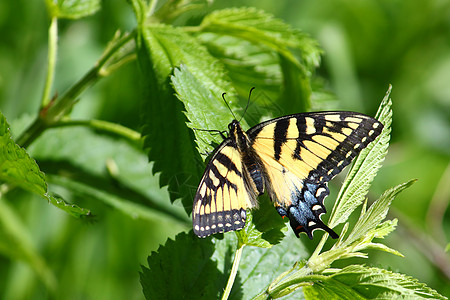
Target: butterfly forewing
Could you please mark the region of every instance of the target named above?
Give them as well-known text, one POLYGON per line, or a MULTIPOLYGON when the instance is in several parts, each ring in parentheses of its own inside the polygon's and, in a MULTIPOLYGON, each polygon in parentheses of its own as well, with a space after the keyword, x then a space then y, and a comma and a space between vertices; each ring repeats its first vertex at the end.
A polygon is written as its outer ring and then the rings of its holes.
POLYGON ((212 234, 220 232, 224 232, 241 229, 245 225, 246 215, 246 208, 252 207, 251 195, 247 192, 247 188, 244 182, 244 172, 240 155, 236 148, 232 144, 230 139, 226 139, 217 149, 207 166, 198 188, 194 201, 193 212, 193 224, 194 232, 200 237, 205 237, 212 234))
POLYGON ((301 232, 305 232, 311 239, 313 229, 320 228, 328 232, 331 236, 336 238, 337 234, 320 221, 320 215, 326 212, 323 202, 324 198, 330 193, 326 183, 347 166, 357 154, 379 135, 383 126, 377 120, 361 114, 349 112, 322 112, 291 115, 271 120, 260 124, 250 129, 247 133, 252 142, 252 147, 260 157, 267 177, 267 189, 281 216, 290 218, 290 224, 297 236, 301 232))

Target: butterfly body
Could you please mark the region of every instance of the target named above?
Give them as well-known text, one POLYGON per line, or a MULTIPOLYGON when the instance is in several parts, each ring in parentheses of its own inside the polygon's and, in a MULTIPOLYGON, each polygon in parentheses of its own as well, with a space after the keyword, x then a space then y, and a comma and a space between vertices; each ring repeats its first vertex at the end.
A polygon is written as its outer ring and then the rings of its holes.
POLYGON ((228 126, 228 137, 218 146, 206 168, 195 197, 192 216, 194 232, 201 238, 215 233, 243 229, 246 218, 246 209, 253 208, 258 205, 257 197, 267 191, 280 216, 289 218, 291 226, 297 236, 304 231, 311 239, 313 230, 318 229, 326 230, 334 239, 339 236, 321 221, 320 216, 326 212, 323 200, 330 193, 326 183, 350 163, 355 156, 381 133, 383 125, 375 119, 358 113, 348 112, 319 112, 289 115, 264 122, 257 125, 245 132, 238 121, 234 120, 228 126))
POLYGON ((249 190, 252 196, 264 194, 264 176, 262 168, 262 164, 258 158, 258 156, 255 152, 251 147, 251 142, 248 136, 242 129, 241 125, 237 120, 233 120, 229 125, 229 134, 231 142, 230 145, 236 147, 241 157, 244 170, 244 181, 249 190))

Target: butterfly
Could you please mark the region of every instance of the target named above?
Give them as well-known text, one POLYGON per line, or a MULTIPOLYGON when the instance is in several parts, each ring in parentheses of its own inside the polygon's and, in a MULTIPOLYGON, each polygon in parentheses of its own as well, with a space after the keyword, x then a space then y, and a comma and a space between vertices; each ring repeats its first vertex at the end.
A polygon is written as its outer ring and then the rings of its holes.
POLYGON ((200 182, 194 199, 192 216, 194 233, 201 238, 215 233, 239 230, 245 226, 247 210, 258 206, 257 197, 266 191, 271 199, 280 216, 289 219, 290 225, 298 238, 302 231, 312 240, 314 229, 326 230, 332 238, 338 238, 338 234, 322 222, 320 216, 325 213, 324 199, 329 193, 328 182, 350 164, 357 154, 380 135, 384 125, 372 117, 357 112, 336 111, 303 113, 288 115, 263 122, 251 128, 245 132, 236 118, 228 126, 228 136, 223 136, 224 140, 215 150, 207 166, 200 182))

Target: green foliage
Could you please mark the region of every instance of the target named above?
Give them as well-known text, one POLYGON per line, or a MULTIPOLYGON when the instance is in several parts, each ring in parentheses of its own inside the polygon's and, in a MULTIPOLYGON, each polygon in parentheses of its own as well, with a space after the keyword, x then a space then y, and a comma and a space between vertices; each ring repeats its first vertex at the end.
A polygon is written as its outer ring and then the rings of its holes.
POLYGON ((54 17, 58 18, 77 19, 94 14, 96 12, 100 9, 100 0, 60 0, 56 1, 46 0, 47 8, 50 13, 54 17))
POLYGON ((22 221, 15 210, 4 200, 0 198, 0 253, 6 257, 20 261, 28 265, 37 275, 39 279, 43 282, 49 293, 55 293, 57 282, 54 274, 43 257, 36 248, 31 240, 27 226, 22 221))
POLYGON ((32 192, 34 192, 43 196, 47 192, 47 188, 45 180, 45 176, 39 169, 36 163, 28 155, 25 150, 15 144, 11 137, 8 124, 5 117, 1 113, 0 118, 0 136, 2 148, 0 154, 0 170, 1 180, 14 184, 16 184, 32 192))
POLYGON ((433 290, 411 277, 377 268, 370 268, 359 265, 352 265, 340 270, 329 276, 324 276, 320 281, 313 285, 304 288, 305 299, 394 299, 398 298, 413 299, 447 299, 433 290))
MULTIPOLYGON (((316 43, 305 35, 293 29, 285 23, 262 11, 251 8, 242 8, 238 9, 227 9, 214 12, 206 16, 200 25, 200 32, 215 34, 213 39, 208 35, 206 40, 208 48, 213 48, 213 53, 218 54, 230 71, 230 76, 240 82, 254 82, 254 77, 268 79, 267 75, 279 82, 281 77, 283 81, 278 84, 282 86, 278 101, 280 105, 290 104, 294 110, 305 111, 310 107, 310 74, 318 66, 320 59, 320 50, 316 43), (265 71, 261 63, 261 56, 263 56, 263 65, 270 65, 265 71), (248 72, 244 78, 241 71, 242 66, 248 72), (293 50, 300 53, 299 57, 294 56, 293 50), (229 62, 230 55, 235 62, 229 62), (232 68, 238 64, 238 69, 232 68), (257 58, 252 60, 252 56, 257 58)), ((265 90, 266 82, 261 82, 261 88, 265 90)))
POLYGON ((8 124, 5 117, 0 112, 0 144, 2 145, 0 155, 0 180, 7 182, 12 185, 16 185, 24 189, 37 194, 48 200, 52 204, 65 211, 75 217, 89 216, 90 212, 73 204, 67 204, 63 199, 50 195, 47 191, 47 185, 44 173, 39 170, 39 167, 36 163, 27 153, 24 149, 19 146, 12 140, 8 124))
MULTIPOLYGON (((319 106, 330 109, 329 102, 316 99, 333 94, 327 91, 329 81, 315 74, 323 53, 317 41, 265 10, 250 7, 218 9, 207 1, 156 1, 132 0, 127 3, 101 2, 97 0, 66 0, 27 4, 3 4, 11 14, 0 14, 0 24, 15 23, 17 28, 26 28, 19 43, 11 42, 10 29, 0 31, 11 48, 20 45, 22 52, 0 50, 0 68, 9 76, 0 76, 0 241, 1 265, 0 298, 123 299, 145 297, 149 299, 222 299, 315 298, 339 299, 446 298, 409 276, 381 269, 390 266, 382 260, 367 260, 372 253, 385 252, 402 256, 395 245, 379 242, 404 223, 401 214, 397 219, 385 220, 394 197, 414 183, 414 179, 383 192, 386 187, 404 180, 405 175, 375 189, 371 185, 386 155, 391 136, 392 113, 389 89, 376 116, 385 126, 382 133, 355 161, 341 189, 327 223, 332 227, 343 226, 339 239, 325 249, 328 234, 324 234, 311 255, 302 246, 310 241, 295 238, 267 198, 261 197, 259 208, 248 212, 247 224, 242 231, 200 239, 192 234, 189 218, 193 199, 206 157, 222 139, 221 134, 234 116, 247 128, 267 118, 309 110, 319 106), (37 11, 46 9, 51 21, 37 18, 40 46, 27 44, 31 27, 29 15, 21 14, 24 8, 37 11), (366 198, 370 189, 381 197, 373 203, 366 198), (67 49, 77 49, 76 62, 67 56, 67 49), (98 217, 94 223, 79 222, 93 215, 98 217), (76 71, 77 63, 87 68, 84 75, 76 71), (246 109, 250 87, 256 88, 246 109), (47 60, 44 64, 41 49, 48 49, 47 60), (146 256, 148 265, 137 271, 146 256), (35 75, 35 70, 47 70, 47 74, 35 75), (351 215, 360 207, 358 220, 351 215), (11 131, 4 115, 12 122, 11 131), (25 68, 16 74, 23 61, 25 68), (362 258, 369 266, 359 264, 362 258), (92 44, 97 35, 103 36, 92 44)), ((321 75, 335 77, 339 72, 332 63, 321 68, 321 75)), ((356 82, 343 75, 341 85, 356 82)), ((330 59, 340 50, 327 48, 330 59)), ((367 102, 369 110, 374 108, 377 100, 367 102)))
MULTIPOLYGON (((170 76, 175 64, 180 64, 183 56, 190 52, 184 48, 177 46, 186 34, 178 29, 162 25, 143 28, 138 37, 137 47, 139 61, 142 72, 146 80, 144 88, 144 103, 142 112, 144 145, 148 151, 149 159, 155 162, 153 170, 161 173, 160 181, 162 186, 168 185, 171 201, 181 198, 187 213, 190 211, 194 186, 198 181, 202 166, 198 164, 199 156, 192 142, 193 136, 185 124, 187 120, 182 111, 183 106, 174 95, 169 83, 170 76), (171 132, 174 138, 170 139, 165 138, 167 132, 171 132)), ((180 45, 191 45, 187 42, 180 45)), ((192 53, 195 48, 190 48, 192 53)))
POLYGON ((366 210, 366 205, 363 206, 359 219, 348 236, 344 237, 346 231, 342 232, 341 236, 337 243, 329 250, 317 255, 313 254, 309 261, 309 267, 315 272, 321 272, 331 265, 333 261, 344 258, 357 257, 367 257, 367 254, 361 252, 362 250, 371 249, 377 249, 399 255, 401 254, 381 244, 371 242, 375 238, 384 238, 386 235, 394 230, 396 223, 387 221, 382 223, 387 214, 390 205, 395 196, 400 192, 411 185, 415 181, 411 181, 395 187, 387 191, 366 210))
MULTIPOLYGON (((51 133, 46 133, 43 139, 39 139, 33 144, 32 153, 39 161, 41 167, 55 188, 60 188, 72 190, 74 194, 72 198, 79 199, 91 199, 100 201, 135 219, 162 220, 166 219, 181 225, 187 224, 187 217, 182 211, 161 200, 167 194, 158 189, 158 178, 145 178, 151 169, 147 164, 145 156, 140 149, 135 149, 133 145, 124 140, 114 140, 106 136, 93 133, 85 128, 75 127, 54 128, 51 133), (60 176, 60 167, 64 168, 64 176, 60 176), (151 189, 150 193, 142 186, 147 186, 151 189), (93 147, 96 151, 90 151, 93 147), (54 149, 59 149, 56 153, 54 149)), ((65 195, 66 190, 60 194, 65 195)))
POLYGON ((307 42, 303 45, 302 35, 293 29, 287 24, 262 11, 251 8, 235 8, 217 11, 210 14, 205 17, 200 25, 201 31, 233 36, 257 44, 265 45, 288 59, 292 63, 310 71, 317 67, 319 57, 316 48, 308 49, 311 44, 307 42), (289 48, 297 48, 300 50, 306 50, 306 65, 302 67, 298 60, 292 53, 289 48))
POLYGON ((285 224, 278 214, 273 208, 273 205, 267 197, 261 197, 259 200, 260 205, 258 209, 254 210, 249 214, 247 214, 247 219, 244 228, 236 233, 238 240, 238 245, 246 245, 265 248, 270 248, 274 245, 279 243, 283 238, 287 228, 285 224))
POLYGON ((217 268, 217 263, 211 260, 214 250, 214 245, 210 238, 201 242, 198 239, 194 234, 179 233, 174 241, 169 240, 148 258, 148 268, 144 267, 141 274, 141 280, 143 287, 144 294, 147 299, 182 299, 187 297, 201 299, 213 299, 218 297, 221 287, 225 285, 227 276, 217 268), (206 281, 203 278, 211 279, 206 281))
MULTIPOLYGON (((190 72, 187 66, 182 64, 179 69, 175 69, 174 74, 171 79, 172 83, 179 98, 183 103, 186 110, 185 113, 189 121, 187 124, 194 132, 197 143, 197 148, 200 153, 210 153, 214 148, 209 144, 212 141, 219 145, 222 139, 220 135, 213 135, 209 132, 204 130, 225 130, 232 116, 229 111, 220 95, 215 94, 197 76, 190 72)), ((236 107, 235 101, 229 101, 234 98, 233 95, 226 94, 226 100, 229 106, 235 111, 236 107)))
MULTIPOLYGON (((233 234, 227 234, 222 236, 210 237, 199 240, 191 231, 189 234, 180 233, 173 241, 169 239, 164 246, 160 246, 158 250, 148 257, 148 267, 143 266, 141 274, 141 281, 146 299, 176 299, 188 295, 193 298, 202 298, 207 299, 219 298, 226 283, 232 262, 233 254, 237 246, 236 240, 233 234)), ((297 258, 306 254, 300 243, 293 235, 289 234, 290 239, 286 239, 269 249, 254 247, 245 247, 243 253, 239 269, 239 273, 230 295, 230 299, 248 299, 255 295, 264 286, 271 282, 273 274, 289 269, 297 258)))
MULTIPOLYGON (((357 240, 363 238, 361 237, 367 236, 369 232, 373 232, 373 236, 378 238, 386 236, 385 228, 382 230, 385 234, 374 234, 378 231, 377 227, 380 226, 384 227, 382 223, 388 212, 389 207, 395 196, 399 193, 413 184, 416 180, 412 180, 408 182, 397 186, 388 190, 377 200, 371 205, 366 212, 364 205, 360 217, 349 236, 345 241, 344 244, 348 244, 353 243, 357 240)), ((390 224, 391 227, 394 224, 390 224)))

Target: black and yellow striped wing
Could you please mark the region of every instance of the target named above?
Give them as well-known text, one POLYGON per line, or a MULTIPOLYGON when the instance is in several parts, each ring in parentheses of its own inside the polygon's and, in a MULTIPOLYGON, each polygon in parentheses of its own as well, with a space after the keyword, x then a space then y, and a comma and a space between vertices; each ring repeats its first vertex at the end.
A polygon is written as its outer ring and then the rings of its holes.
POLYGON ((237 148, 233 146, 231 139, 226 139, 216 150, 207 166, 203 176, 201 180, 194 200, 192 217, 194 233, 200 237, 205 237, 218 232, 224 232, 241 229, 245 225, 246 215, 246 209, 254 206, 254 198, 247 190, 244 180, 244 171, 240 153, 237 148))
POLYGON ((234 120, 229 126, 229 135, 216 150, 207 166, 195 196, 192 215, 194 231, 200 238, 216 233, 241 229, 245 225, 246 209, 257 206, 257 196, 267 190, 280 216, 289 218, 291 226, 298 237, 300 232, 305 232, 311 239, 313 230, 320 229, 327 231, 334 239, 339 236, 321 221, 320 216, 326 212, 323 202, 329 191, 327 183, 352 161, 354 157, 381 133, 383 125, 375 119, 362 114, 350 112, 320 112, 289 115, 261 123, 244 132, 238 121, 234 120))
POLYGON ((362 114, 350 112, 319 112, 290 115, 258 124, 246 132, 252 142, 252 147, 261 159, 266 175, 266 188, 280 215, 289 218, 291 226, 298 237, 300 232, 304 232, 312 239, 312 231, 319 228, 328 232, 332 237, 336 238, 337 234, 321 222, 320 215, 326 212, 323 200, 329 193, 327 183, 354 159, 357 154, 378 136, 381 132, 383 125, 375 119, 362 114))

